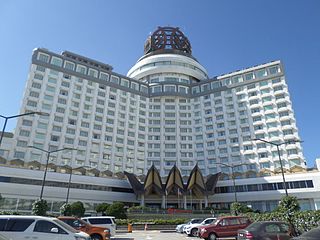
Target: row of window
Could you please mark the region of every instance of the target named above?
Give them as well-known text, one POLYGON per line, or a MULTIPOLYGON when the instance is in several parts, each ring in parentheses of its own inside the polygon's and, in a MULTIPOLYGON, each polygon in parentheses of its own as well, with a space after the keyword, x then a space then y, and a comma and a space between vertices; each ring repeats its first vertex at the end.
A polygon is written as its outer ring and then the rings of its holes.
MULTIPOLYGON (((87 68, 86 66, 80 64, 76 64, 70 61, 64 60, 55 56, 51 56, 51 61, 49 55, 44 53, 39 52, 37 58, 41 61, 54 65, 60 67, 86 75, 126 87, 145 93, 148 93, 148 87, 144 85, 125 79, 120 79, 119 77, 112 75, 111 76, 107 73, 91 68, 87 68)), ((226 78, 221 80, 216 80, 210 83, 202 84, 204 85, 192 87, 191 94, 197 94, 201 92, 205 92, 210 90, 214 90, 221 87, 239 83, 265 77, 274 75, 281 72, 279 65, 275 65, 268 68, 264 68, 259 70, 241 75, 234 76, 230 78, 226 78)), ((162 86, 155 86, 151 88, 151 93, 170 92, 175 92, 177 91, 184 94, 190 93, 188 87, 181 86, 169 85, 165 85, 162 90, 162 86)), ((198 70, 206 75, 202 70, 192 65, 185 63, 178 63, 169 61, 162 63, 152 63, 153 65, 156 64, 164 65, 162 64, 177 65, 188 65, 194 69, 198 70)), ((167 77, 164 81, 179 82, 179 79, 175 78, 171 78, 167 77)), ((160 82, 159 79, 151 79, 149 83, 156 83, 160 82)), ((180 82, 189 83, 189 80, 180 79, 180 82)), ((36 75, 35 78, 43 78, 40 76, 36 75)), ((146 66, 142 66, 139 70, 146 66)))
POLYGON ((76 64, 70 61, 64 60, 60 58, 43 53, 39 52, 37 58, 40 61, 52 64, 53 65, 59 67, 85 75, 92 77, 97 78, 101 80, 106 81, 122 86, 130 88, 134 90, 139 91, 143 93, 148 93, 148 87, 146 86, 133 81, 130 81, 126 79, 121 79, 118 77, 105 72, 99 71, 95 69, 86 67, 86 66, 80 64, 76 64))
MULTIPOLYGON (((236 191, 238 192, 242 192, 263 191, 268 191, 283 190, 284 186, 283 182, 277 182, 275 183, 266 183, 258 184, 238 185, 236 187, 236 191)), ((303 180, 301 181, 292 181, 286 182, 286 185, 287 189, 293 189, 308 188, 312 188, 314 187, 313 182, 312 180, 303 180)), ((222 187, 216 187, 215 189, 215 193, 230 193, 234 192, 234 187, 232 186, 226 186, 222 187)))
MULTIPOLYGON (((89 184, 71 183, 70 187, 72 188, 79 189, 91 190, 100 191, 119 192, 132 193, 132 189, 128 188, 114 187, 110 187, 106 186, 89 184)), ((42 180, 13 177, 0 176, 0 182, 9 183, 19 184, 34 185, 38 185, 38 186, 42 184, 42 180)), ((47 186, 53 187, 68 188, 68 182, 48 181, 46 181, 45 184, 47 186)))

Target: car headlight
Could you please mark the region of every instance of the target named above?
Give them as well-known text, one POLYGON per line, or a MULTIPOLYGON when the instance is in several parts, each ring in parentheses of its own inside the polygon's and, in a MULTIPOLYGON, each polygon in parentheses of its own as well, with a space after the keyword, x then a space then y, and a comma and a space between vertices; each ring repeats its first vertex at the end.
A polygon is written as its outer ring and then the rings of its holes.
POLYGON ((207 230, 203 228, 202 230, 201 228, 201 232, 207 232, 207 230))
POLYGON ((105 233, 109 233, 111 231, 109 229, 105 229, 104 231, 105 233))

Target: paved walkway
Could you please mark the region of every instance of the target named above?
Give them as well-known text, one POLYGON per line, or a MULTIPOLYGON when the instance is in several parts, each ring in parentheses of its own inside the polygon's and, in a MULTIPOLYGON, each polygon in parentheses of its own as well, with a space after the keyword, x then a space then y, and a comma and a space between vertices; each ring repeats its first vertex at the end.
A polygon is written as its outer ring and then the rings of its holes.
POLYGON ((185 234, 173 233, 160 233, 160 231, 133 231, 133 233, 122 233, 116 234, 116 236, 113 240, 160 240, 184 240, 189 239, 187 240, 200 239, 186 236, 185 234))
MULTIPOLYGON (((184 234, 177 233, 173 232, 167 232, 153 231, 149 230, 151 231, 133 231, 133 233, 117 233, 115 238, 111 239, 114 240, 200 240, 199 238, 195 237, 190 237, 184 234)), ((223 238, 226 239, 235 239, 233 238, 223 238)))

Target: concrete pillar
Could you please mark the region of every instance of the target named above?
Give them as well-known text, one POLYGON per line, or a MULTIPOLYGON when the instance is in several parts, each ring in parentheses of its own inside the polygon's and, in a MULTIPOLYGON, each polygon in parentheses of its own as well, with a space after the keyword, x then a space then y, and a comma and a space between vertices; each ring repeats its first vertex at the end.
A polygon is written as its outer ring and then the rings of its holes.
POLYGON ((199 209, 202 210, 202 200, 200 198, 199 203, 199 209))
POLYGON ((161 208, 165 209, 166 208, 165 204, 166 206, 166 197, 164 194, 162 197, 162 201, 161 208))
POLYGON ((187 209, 187 196, 185 195, 183 195, 184 207, 184 209, 187 209))
POLYGON ((205 208, 209 207, 208 206, 208 196, 206 194, 204 201, 205 199, 205 208))
POLYGON ((145 206, 145 200, 144 202, 145 198, 144 200, 144 194, 141 194, 140 205, 140 206, 144 207, 142 206, 145 206))

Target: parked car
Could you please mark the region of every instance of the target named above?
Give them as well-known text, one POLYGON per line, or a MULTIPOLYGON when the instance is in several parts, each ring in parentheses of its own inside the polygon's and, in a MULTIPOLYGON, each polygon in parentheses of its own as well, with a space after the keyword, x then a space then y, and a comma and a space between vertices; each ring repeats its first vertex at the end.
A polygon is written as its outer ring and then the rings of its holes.
POLYGON ((183 229, 185 225, 194 223, 198 221, 198 218, 192 218, 191 220, 185 223, 177 225, 176 228, 176 232, 181 233, 183 233, 183 229))
POLYGON ((272 221, 262 221, 260 222, 255 222, 251 224, 246 228, 244 229, 238 230, 238 233, 237 240, 248 240, 246 239, 255 240, 286 240, 291 239, 293 233, 293 229, 290 226, 290 225, 284 222, 272 221))
POLYGON ((189 225, 197 223, 200 223, 204 220, 202 218, 199 218, 195 219, 192 223, 190 222, 183 227, 183 233, 186 233, 186 229, 187 229, 189 225))
POLYGON ((85 232, 90 235, 91 239, 94 240, 109 240, 110 238, 110 230, 107 228, 98 226, 94 226, 88 223, 81 219, 75 217, 61 216, 57 218, 66 223, 77 230, 79 230, 85 232))
POLYGON ((0 234, 10 239, 14 240, 37 239, 63 240, 89 240, 91 239, 89 235, 83 232, 76 230, 65 223, 55 218, 44 217, 36 216, 24 216, 6 215, 2 215, 0 218, 0 234))
POLYGON ((201 222, 202 219, 195 218, 193 219, 192 219, 189 221, 183 224, 180 224, 176 226, 176 232, 181 233, 183 233, 183 230, 184 226, 191 224, 197 223, 201 222))
POLYGON ((0 240, 10 240, 10 239, 6 237, 1 234, 0 235, 0 240))
POLYGON ((208 240, 215 240, 218 238, 231 237, 235 237, 237 236, 237 232, 238 230, 246 228, 247 226, 251 224, 251 222, 248 218, 244 217, 234 216, 230 216, 226 217, 219 217, 213 224, 205 226, 200 226, 199 229, 199 237, 208 240))
POLYGON ((320 227, 316 227, 318 228, 311 229, 310 231, 304 233, 297 237, 295 237, 291 240, 319 240, 320 238, 320 227))
POLYGON ((108 228, 110 231, 110 236, 112 237, 116 236, 115 235, 116 226, 115 217, 111 216, 97 216, 93 217, 85 217, 81 219, 92 225, 97 226, 108 228))
POLYGON ((187 225, 185 231, 186 234, 190 236, 194 236, 194 237, 198 236, 198 231, 200 226, 205 226, 213 223, 216 219, 217 218, 206 218, 206 219, 199 223, 195 223, 187 225))

